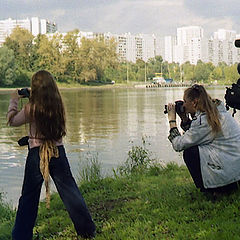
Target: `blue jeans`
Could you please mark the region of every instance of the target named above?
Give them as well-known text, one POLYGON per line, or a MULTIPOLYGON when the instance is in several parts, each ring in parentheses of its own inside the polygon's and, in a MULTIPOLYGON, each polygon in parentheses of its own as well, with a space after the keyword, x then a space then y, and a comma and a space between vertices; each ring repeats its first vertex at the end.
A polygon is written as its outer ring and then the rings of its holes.
MULTIPOLYGON (((94 237, 95 233, 95 225, 93 221, 83 198, 72 175, 63 145, 58 147, 59 153, 59 158, 51 158, 49 165, 50 174, 56 186, 58 192, 67 210, 76 230, 77 234, 83 237, 94 237)), ((28 156, 26 162, 24 179, 21 196, 19 202, 15 223, 12 233, 13 240, 31 240, 33 236, 33 230, 37 216, 40 195, 43 179, 39 165, 40 161, 39 154, 39 147, 36 147, 29 150, 28 156)))

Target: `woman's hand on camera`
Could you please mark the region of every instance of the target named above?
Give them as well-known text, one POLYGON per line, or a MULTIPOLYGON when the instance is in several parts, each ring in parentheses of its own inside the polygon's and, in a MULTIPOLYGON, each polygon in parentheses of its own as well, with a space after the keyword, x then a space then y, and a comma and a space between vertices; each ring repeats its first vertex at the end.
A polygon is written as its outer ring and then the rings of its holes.
POLYGON ((11 94, 11 99, 19 99, 20 97, 18 93, 18 89, 14 90, 11 94))
POLYGON ((169 103, 167 107, 168 107, 168 119, 169 121, 173 121, 176 120, 176 117, 175 104, 171 103, 169 103))

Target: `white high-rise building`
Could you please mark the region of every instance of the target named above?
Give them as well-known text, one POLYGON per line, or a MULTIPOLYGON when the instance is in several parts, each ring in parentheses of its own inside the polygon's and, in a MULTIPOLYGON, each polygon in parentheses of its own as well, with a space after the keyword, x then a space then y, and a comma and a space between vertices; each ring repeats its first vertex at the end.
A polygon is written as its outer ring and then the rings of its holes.
POLYGON ((165 37, 156 36, 155 43, 155 56, 162 56, 163 59, 165 59, 165 37))
POLYGON ((113 35, 117 43, 117 52, 121 61, 130 61, 135 62, 136 60, 137 49, 136 48, 136 41, 135 36, 134 36, 129 33, 124 33, 126 34, 116 35, 118 34, 113 35))
POLYGON ((218 32, 214 32, 213 37, 210 37, 208 47, 209 45, 208 51, 209 55, 208 57, 210 62, 213 62, 214 65, 218 65, 220 62, 224 62, 228 65, 235 64, 233 63, 237 62, 238 56, 238 51, 234 45, 234 41, 236 38, 236 31, 231 30, 219 29, 218 28, 218 32))
POLYGON ((48 20, 44 19, 40 19, 40 27, 41 31, 40 33, 42 34, 53 33, 57 31, 57 27, 56 23, 52 22, 51 22, 48 20))
POLYGON ((143 45, 142 48, 143 48, 142 53, 142 57, 141 59, 146 62, 151 58, 154 58, 155 56, 155 39, 156 39, 154 35, 146 34, 140 34, 139 37, 142 38, 143 45))
POLYGON ((201 41, 203 37, 203 28, 199 26, 189 26, 185 27, 177 28, 177 44, 176 48, 178 49, 177 53, 176 58, 175 60, 181 64, 187 61, 190 61, 190 63, 195 64, 201 57, 201 41), (180 50, 181 51, 183 52, 181 54, 180 50))
POLYGON ((177 41, 176 37, 170 36, 165 36, 164 39, 164 54, 163 59, 169 63, 170 63, 174 62, 176 54, 176 50, 175 48, 177 41))
POLYGON ((188 46, 193 38, 203 38, 203 28, 199 26, 187 26, 185 27, 177 28, 177 45, 181 45, 185 46, 186 45, 188 46))
POLYGON ((189 62, 192 64, 196 65, 198 61, 202 59, 202 38, 192 38, 189 45, 189 57, 188 55, 189 59, 189 62))
POLYGON ((107 39, 114 38, 117 44, 117 48, 116 50, 119 56, 120 61, 127 61, 136 62, 137 59, 140 59, 144 61, 148 61, 148 59, 156 57, 155 56, 155 43, 156 45, 155 39, 156 39, 154 35, 143 34, 133 35, 131 33, 127 33, 118 35, 118 34, 105 33, 103 38, 107 39))
POLYGON ((31 18, 31 33, 35 36, 37 36, 40 32, 41 34, 41 26, 40 21, 38 17, 35 17, 31 18))
POLYGON ((206 38, 202 38, 201 43, 201 60, 206 63, 209 62, 211 62, 209 58, 210 53, 209 50, 210 52, 209 43, 209 39, 206 38))
POLYGON ((0 47, 4 42, 6 37, 10 35, 12 32, 12 30, 18 26, 26 29, 30 31, 31 31, 31 22, 28 18, 23 20, 12 20, 10 17, 9 19, 3 20, 0 21, 0 47))
POLYGON ((223 29, 218 29, 218 31, 216 32, 214 32, 214 34, 213 38, 216 39, 221 40, 225 40, 234 41, 236 38, 236 31, 223 29))
POLYGON ((4 42, 6 37, 10 35, 12 33, 13 29, 17 27, 18 26, 22 28, 26 29, 30 32, 35 36, 39 34, 53 33, 57 31, 57 26, 56 24, 45 19, 39 19, 38 17, 34 17, 30 19, 29 18, 25 19, 18 20, 14 20, 10 18, 5 20, 0 20, 0 47, 4 42))
POLYGON ((182 45, 174 45, 173 48, 173 62, 182 64, 184 62, 183 58, 184 60, 184 48, 187 48, 182 45))

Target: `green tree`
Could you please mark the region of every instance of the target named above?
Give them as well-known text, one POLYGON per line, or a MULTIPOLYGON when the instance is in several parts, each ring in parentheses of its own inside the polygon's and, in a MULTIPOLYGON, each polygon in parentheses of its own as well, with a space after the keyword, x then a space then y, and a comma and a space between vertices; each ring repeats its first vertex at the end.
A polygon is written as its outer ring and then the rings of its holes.
POLYGON ((17 78, 16 71, 16 67, 14 54, 13 50, 9 49, 5 46, 4 46, 0 48, 0 86, 9 86, 13 85, 17 78))
POLYGON ((219 67, 215 67, 214 69, 211 73, 209 77, 211 82, 217 82, 222 80, 223 78, 223 73, 222 68, 218 66, 219 67))
POLYGON ((83 38, 81 41, 80 53, 80 57, 81 61, 80 60, 81 73, 80 77, 81 81, 85 82, 92 81, 105 81, 109 79, 106 79, 104 74, 106 69, 108 68, 112 69, 117 68, 118 62, 118 60, 116 52, 116 45, 114 41, 111 41, 106 43, 101 39, 94 39, 92 40, 83 38))
POLYGON ((155 73, 162 73, 162 69, 163 59, 161 56, 156 56, 155 58, 156 60, 154 66, 154 70, 153 68, 154 72, 155 73))
POLYGON ((211 73, 214 68, 213 64, 211 63, 204 63, 200 60, 199 60, 196 65, 194 71, 194 81, 202 83, 208 83, 209 81, 209 77, 211 73))
POLYGON ((66 76, 67 76, 68 81, 79 82, 80 82, 80 76, 82 69, 82 65, 80 53, 80 49, 79 44, 80 44, 79 39, 79 33, 78 29, 73 31, 69 32, 62 38, 62 45, 63 43, 62 51, 64 74, 66 76))
POLYGON ((136 71, 137 69, 136 74, 136 81, 144 81, 145 79, 145 62, 141 59, 137 59, 136 64, 136 71))
POLYGON ((11 35, 6 38, 4 45, 13 50, 16 61, 18 66, 23 70, 31 71, 31 62, 32 48, 33 36, 28 30, 18 27, 17 27, 12 31, 11 35))
POLYGON ((34 68, 33 66, 34 71, 36 71, 40 69, 44 69, 50 71, 55 77, 57 81, 59 81, 63 80, 64 70, 63 63, 62 65, 61 44, 61 35, 55 35, 50 38, 45 35, 40 35, 35 39, 34 50, 34 56, 33 54, 34 62, 34 68))
POLYGON ((183 64, 182 63, 183 75, 183 81, 192 81, 190 82, 194 81, 194 70, 195 66, 188 61, 186 62, 183 64))
POLYGON ((237 64, 236 64, 229 66, 225 66, 224 71, 225 79, 225 83, 229 84, 236 83, 239 77, 239 75, 237 71, 237 64))
POLYGON ((170 75, 172 79, 176 82, 178 82, 182 80, 181 77, 181 69, 179 65, 180 64, 173 62, 175 63, 171 63, 169 67, 170 71, 170 75))

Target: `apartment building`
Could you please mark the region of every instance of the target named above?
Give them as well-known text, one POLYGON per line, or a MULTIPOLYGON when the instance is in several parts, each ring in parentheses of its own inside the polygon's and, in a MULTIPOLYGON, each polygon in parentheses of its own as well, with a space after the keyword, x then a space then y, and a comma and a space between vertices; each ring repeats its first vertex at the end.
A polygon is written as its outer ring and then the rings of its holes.
POLYGON ((12 33, 13 29, 17 27, 18 26, 22 28, 26 29, 30 32, 35 36, 39 34, 53 33, 57 31, 57 27, 56 23, 48 21, 49 20, 43 19, 39 19, 38 17, 34 17, 30 19, 29 18, 23 19, 17 20, 19 19, 13 19, 9 18, 5 20, 0 20, 0 47, 4 42, 6 37, 10 35, 12 33))
POLYGON ((175 61, 180 63, 181 64, 187 61, 191 61, 189 62, 196 65, 197 61, 201 59, 201 42, 203 38, 203 28, 199 26, 187 26, 185 27, 177 28, 177 47, 183 52, 177 54, 179 55, 175 57, 175 61))
POLYGON ((155 57, 155 39, 156 39, 155 35, 145 34, 140 34, 139 37, 142 38, 142 57, 141 59, 146 62, 150 59, 155 57))
POLYGON ((202 38, 192 38, 189 45, 188 50, 188 57, 190 58, 188 58, 190 63, 196 65, 199 60, 202 60, 202 38))
POLYGON ((0 47, 4 42, 6 37, 10 35, 12 32, 12 30, 18 26, 19 26, 26 29, 30 31, 31 29, 31 23, 29 19, 17 20, 12 20, 10 17, 9 19, 3 20, 0 21, 0 47))
POLYGON ((229 65, 233 64, 238 61, 239 57, 239 52, 235 46, 234 47, 234 42, 236 38, 236 32, 231 30, 219 29, 216 33, 215 31, 213 35, 208 41, 208 61, 214 63, 212 64, 217 65, 221 62, 225 62, 228 66, 229 65))
MULTIPOLYGON (((122 34, 104 33, 85 32, 81 31, 78 34, 78 43, 81 44, 81 39, 84 37, 88 39, 103 38, 106 40, 109 39, 114 38, 117 44, 116 52, 117 52, 121 61, 127 61, 136 62, 138 58, 146 62, 146 61, 157 56, 162 56, 163 60, 170 63, 174 62, 182 64, 188 60, 191 64, 197 64, 198 60, 201 60, 205 62, 211 62, 215 65, 219 65, 219 62, 224 62, 229 65, 240 61, 240 49, 237 49, 234 45, 234 40, 240 36, 235 33, 237 32, 232 30, 218 29, 211 38, 207 39, 203 37, 203 28, 199 26, 188 26, 177 28, 177 36, 168 36, 162 37, 151 34, 136 34, 126 33, 122 34)), ((27 29, 29 31, 35 36, 39 34, 48 34, 50 38, 55 33, 57 33, 57 26, 56 24, 45 19, 40 19, 37 17, 33 17, 29 19, 14 20, 10 18, 5 20, 0 20, 0 47, 4 42, 6 37, 10 35, 16 26, 27 29)), ((67 33, 61 33, 63 37, 67 33)))
POLYGON ((148 59, 156 57, 155 52, 155 39, 156 39, 154 35, 142 34, 134 35, 130 33, 119 34, 115 34, 107 33, 103 35, 105 39, 107 39, 114 38, 117 44, 117 48, 116 50, 119 56, 120 61, 127 61, 136 62, 138 58, 144 61, 148 61, 148 59))
POLYGON ((171 63, 175 61, 175 60, 174 56, 178 55, 176 51, 177 49, 175 47, 177 44, 177 38, 174 36, 165 36, 164 39, 164 52, 163 59, 168 62, 171 63))

